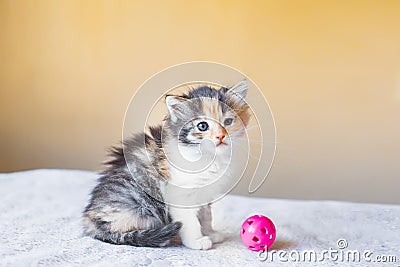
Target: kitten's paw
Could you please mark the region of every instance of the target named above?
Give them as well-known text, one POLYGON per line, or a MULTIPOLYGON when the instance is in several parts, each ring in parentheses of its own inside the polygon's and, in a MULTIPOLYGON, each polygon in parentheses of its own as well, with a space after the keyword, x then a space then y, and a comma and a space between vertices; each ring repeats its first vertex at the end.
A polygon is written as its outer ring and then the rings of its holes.
POLYGON ((227 239, 228 235, 224 233, 220 232, 213 232, 208 235, 214 244, 215 243, 220 243, 227 239))
POLYGON ((192 249, 203 250, 207 250, 211 248, 212 246, 212 242, 211 238, 207 236, 204 236, 195 240, 186 241, 182 241, 185 246, 190 248, 192 249))

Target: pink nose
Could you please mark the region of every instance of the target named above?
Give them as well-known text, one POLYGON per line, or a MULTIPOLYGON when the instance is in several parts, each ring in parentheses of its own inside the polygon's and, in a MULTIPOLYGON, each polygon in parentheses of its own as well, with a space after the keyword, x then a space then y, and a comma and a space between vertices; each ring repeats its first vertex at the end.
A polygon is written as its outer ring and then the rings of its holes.
POLYGON ((218 142, 222 142, 225 137, 225 136, 226 135, 222 134, 215 137, 220 141, 218 142))

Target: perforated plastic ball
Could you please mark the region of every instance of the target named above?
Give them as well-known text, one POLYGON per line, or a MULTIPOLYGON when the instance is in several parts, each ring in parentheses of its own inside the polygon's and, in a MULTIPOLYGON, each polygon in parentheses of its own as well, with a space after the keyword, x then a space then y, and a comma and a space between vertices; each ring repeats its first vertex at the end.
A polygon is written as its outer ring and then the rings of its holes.
POLYGON ((240 231, 240 235, 243 242, 246 247, 251 250, 256 251, 266 250, 266 249, 271 247, 276 237, 276 229, 272 221, 268 218, 264 216, 260 215, 255 215, 246 219, 243 223, 240 231))

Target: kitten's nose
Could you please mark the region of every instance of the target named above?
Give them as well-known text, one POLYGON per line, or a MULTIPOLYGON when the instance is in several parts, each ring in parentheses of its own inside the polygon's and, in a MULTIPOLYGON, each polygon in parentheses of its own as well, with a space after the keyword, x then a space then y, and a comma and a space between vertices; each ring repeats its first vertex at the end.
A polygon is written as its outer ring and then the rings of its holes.
POLYGON ((219 134, 221 135, 217 135, 216 137, 219 141, 221 143, 225 137, 225 135, 223 134, 219 134))

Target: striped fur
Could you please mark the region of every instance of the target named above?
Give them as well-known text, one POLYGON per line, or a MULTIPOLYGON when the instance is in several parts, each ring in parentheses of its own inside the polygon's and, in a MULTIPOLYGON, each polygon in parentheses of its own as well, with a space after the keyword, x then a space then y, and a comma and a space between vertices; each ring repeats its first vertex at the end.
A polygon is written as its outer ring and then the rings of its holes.
POLYGON ((243 125, 247 125, 250 116, 247 104, 243 101, 246 92, 235 91, 235 88, 222 88, 218 90, 207 86, 203 86, 192 90, 184 95, 170 97, 170 103, 167 95, 167 104, 169 112, 165 119, 164 129, 160 126, 151 127, 148 134, 142 133, 133 135, 121 144, 110 149, 110 158, 105 164, 105 169, 101 173, 97 184, 92 191, 89 202, 83 213, 84 232, 95 239, 114 244, 122 244, 136 246, 148 246, 153 247, 166 246, 172 238, 178 234, 182 226, 181 222, 172 218, 169 207, 164 203, 165 197, 165 189, 171 179, 166 153, 169 149, 165 144, 174 139, 185 146, 190 147, 197 145, 205 138, 212 138, 216 134, 243 131, 243 125), (206 133, 198 130, 195 124, 206 117, 216 122, 217 130, 206 133), (235 123, 229 126, 223 126, 224 117, 232 117, 235 123), (237 121, 241 121, 241 125, 237 121))

